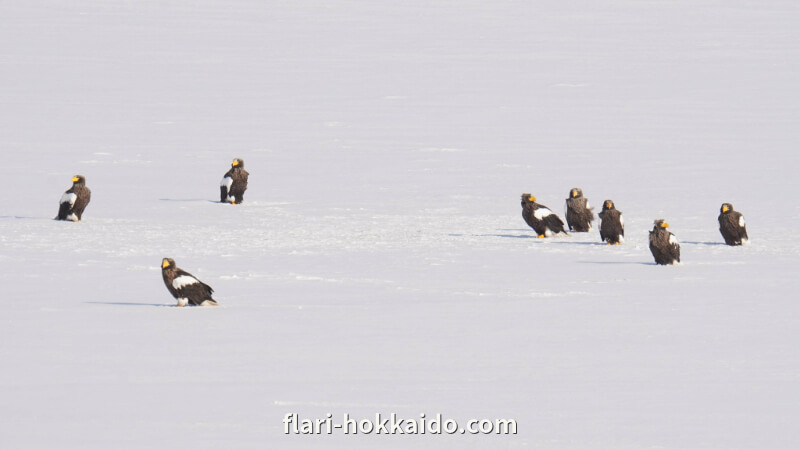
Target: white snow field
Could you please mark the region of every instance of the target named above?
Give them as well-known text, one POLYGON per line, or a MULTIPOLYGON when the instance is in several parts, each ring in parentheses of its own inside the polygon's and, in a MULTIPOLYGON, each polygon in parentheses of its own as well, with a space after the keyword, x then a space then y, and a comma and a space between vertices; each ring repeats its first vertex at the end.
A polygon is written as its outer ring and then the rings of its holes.
POLYGON ((0 449, 350 449, 354 448, 709 449, 800 449, 800 282, 800 209, 797 198, 800 137, 800 3, 794 0, 560 1, 224 1, 22 0, 0 2, 0 173, 4 188, 0 201, 0 449), (596 232, 539 240, 521 218, 520 194, 528 191, 563 217, 564 201, 571 187, 581 187, 598 212, 603 200, 612 198, 625 217, 626 244, 602 245, 596 232), (515 419, 518 434, 284 434, 284 416, 292 412, 301 419, 399 417, 453 419, 463 428, 470 419, 515 419), (163 256, 215 288, 220 307, 176 308, 160 277, 163 256), (657 267, 647 247, 647 231, 662 217, 682 243, 682 264, 657 267), (93 195, 81 223, 55 221, 59 200, 75 174, 85 175, 93 195), (726 200, 746 215, 751 246, 725 247, 717 226, 719 207, 726 200), (217 204, 219 181, 237 156, 252 175, 243 205, 217 204))

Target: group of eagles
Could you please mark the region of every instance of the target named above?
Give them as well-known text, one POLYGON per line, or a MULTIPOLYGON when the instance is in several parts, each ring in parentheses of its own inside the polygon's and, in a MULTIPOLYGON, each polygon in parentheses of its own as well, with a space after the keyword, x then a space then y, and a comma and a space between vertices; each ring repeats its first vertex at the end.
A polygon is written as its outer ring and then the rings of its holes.
MULTIPOLYGON (((539 238, 568 233, 564 230, 564 222, 547 207, 536 202, 536 197, 524 192, 521 197, 522 215, 527 224, 536 231, 539 238)), ((676 237, 668 230, 669 224, 662 219, 658 219, 649 233, 649 247, 656 263, 660 265, 670 265, 680 261, 680 246, 676 237)), ((594 219, 594 214, 591 207, 589 207, 581 189, 572 188, 566 201, 566 217, 569 230, 575 232, 591 232, 591 224, 594 219)), ((718 219, 721 233, 727 245, 735 246, 749 243, 743 215, 733 209, 732 203, 722 203, 718 219)), ((614 246, 624 241, 624 224, 621 211, 617 210, 612 200, 605 200, 601 211, 598 215, 601 220, 600 227, 600 236, 602 241, 614 246)))
MULTIPOLYGON (((162 277, 169 292, 178 301, 177 306, 209 306, 219 304, 212 297, 213 289, 189 273, 177 267, 173 259, 165 257, 162 261, 162 277)), ((536 202, 536 198, 525 192, 521 197, 522 215, 527 224, 536 231, 539 238, 567 233, 562 220, 547 207, 536 202)), ((83 213, 91 198, 91 192, 83 175, 77 175, 72 178, 73 185, 61 196, 57 220, 80 221, 83 213)), ((654 229, 650 231, 649 246, 657 264, 665 265, 680 262, 680 246, 674 235, 667 229, 668 225, 663 219, 655 220, 654 229)), ((220 183, 220 203, 242 204, 249 177, 242 159, 236 158, 220 183)), ((595 216, 580 188, 572 188, 566 201, 566 217, 569 230, 575 232, 590 232, 595 216)), ((749 242, 742 214, 734 210, 730 203, 724 203, 718 218, 722 235, 727 245, 740 245, 749 242)), ((624 230, 622 212, 616 209, 613 201, 607 199, 598 215, 601 220, 600 235, 602 241, 615 245, 624 242, 624 230)))
MULTIPOLYGON (((213 289, 189 273, 177 267, 174 260, 170 258, 163 258, 162 263, 162 276, 165 284, 170 293, 178 301, 177 306, 195 305, 200 306, 213 306, 219 304, 212 297, 213 289)), ((83 213, 91 198, 91 191, 86 185, 86 178, 81 175, 76 175, 72 178, 73 186, 62 195, 56 220, 80 221, 83 213)), ((249 174, 244 168, 244 160, 237 158, 232 162, 231 169, 226 172, 220 183, 220 203, 241 204, 247 187, 249 174)))

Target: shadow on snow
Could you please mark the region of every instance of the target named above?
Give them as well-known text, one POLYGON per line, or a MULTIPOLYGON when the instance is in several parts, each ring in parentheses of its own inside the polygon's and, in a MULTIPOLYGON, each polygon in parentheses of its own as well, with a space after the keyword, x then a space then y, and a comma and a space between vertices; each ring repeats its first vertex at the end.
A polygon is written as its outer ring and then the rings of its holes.
POLYGON ((654 262, 630 261, 632 262, 622 261, 577 261, 578 263, 585 264, 589 264, 612 265, 643 265, 652 266, 659 265, 654 262))
POLYGON ((176 199, 166 198, 162 198, 158 200, 160 201, 177 202, 202 202, 219 203, 223 203, 218 201, 206 199, 207 198, 200 199, 194 198, 196 199, 176 199))
POLYGON ((143 306, 166 307, 171 307, 175 305, 159 303, 160 304, 147 303, 125 302, 106 302, 94 301, 85 302, 83 303, 92 304, 103 304, 107 305, 130 306, 143 306))

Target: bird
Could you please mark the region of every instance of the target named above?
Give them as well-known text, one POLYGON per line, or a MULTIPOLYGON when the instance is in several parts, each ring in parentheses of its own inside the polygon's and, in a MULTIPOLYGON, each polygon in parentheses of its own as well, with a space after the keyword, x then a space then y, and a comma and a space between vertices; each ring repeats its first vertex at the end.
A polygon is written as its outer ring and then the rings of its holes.
POLYGON ((218 305, 217 301, 212 298, 213 289, 208 285, 202 282, 192 275, 176 266, 174 259, 165 257, 162 261, 162 275, 165 285, 170 293, 178 302, 176 306, 182 307, 187 305, 202 306, 214 306, 218 305))
POLYGON ((748 244, 749 240, 745 225, 745 221, 744 217, 741 213, 734 210, 732 204, 728 203, 722 203, 720 210, 720 214, 718 218, 721 233, 727 245, 734 246, 748 244))
POLYGON ((568 234, 564 229, 564 224, 562 220, 546 206, 536 203, 536 198, 527 192, 521 195, 522 216, 528 225, 536 231, 538 238, 542 238, 560 234, 568 234))
POLYGON ((594 219, 592 208, 588 206, 588 200, 583 195, 581 188, 574 188, 570 190, 569 196, 566 200, 566 220, 570 231, 579 232, 589 232, 592 228, 591 224, 594 219))
POLYGON ((61 196, 58 214, 55 218, 57 220, 66 220, 76 222, 81 220, 83 212, 90 201, 91 195, 90 189, 85 185, 86 181, 84 175, 75 175, 72 179, 73 185, 61 196))
POLYGON ((669 224, 662 219, 654 220, 654 228, 649 233, 649 247, 657 264, 662 265, 670 265, 680 262, 680 246, 678 241, 674 234, 667 230, 669 224))
POLYGON ((603 209, 598 215, 601 220, 600 227, 600 232, 601 240, 610 244, 617 245, 624 242, 624 222, 621 211, 617 210, 612 200, 605 200, 603 204, 603 209))
POLYGON ((224 203, 239 204, 243 202, 243 196, 247 188, 249 174, 244 168, 244 161, 240 158, 235 158, 231 164, 231 168, 224 176, 220 183, 220 202, 224 203))

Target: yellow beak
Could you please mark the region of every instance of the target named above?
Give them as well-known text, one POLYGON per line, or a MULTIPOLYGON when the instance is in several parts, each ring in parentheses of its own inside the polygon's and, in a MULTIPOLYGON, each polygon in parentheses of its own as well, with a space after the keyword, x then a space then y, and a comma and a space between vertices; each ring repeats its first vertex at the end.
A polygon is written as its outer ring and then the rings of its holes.
POLYGON ((662 228, 666 228, 669 227, 669 224, 665 222, 664 221, 661 225, 662 228))
POLYGON ((534 196, 530 196, 529 199, 529 201, 534 201, 535 203, 536 199, 534 196))
POLYGON ((236 166, 240 164, 239 163, 238 160, 234 160, 232 164, 232 166, 236 166))
POLYGON ((72 178, 72 182, 76 182, 80 179, 76 176, 72 178))
POLYGON ((722 211, 723 213, 728 211, 728 207, 727 206, 723 206, 722 209, 722 211))
POLYGON ((162 266, 161 264, 162 268, 170 267, 169 266, 170 264, 166 259, 162 261, 162 266))

